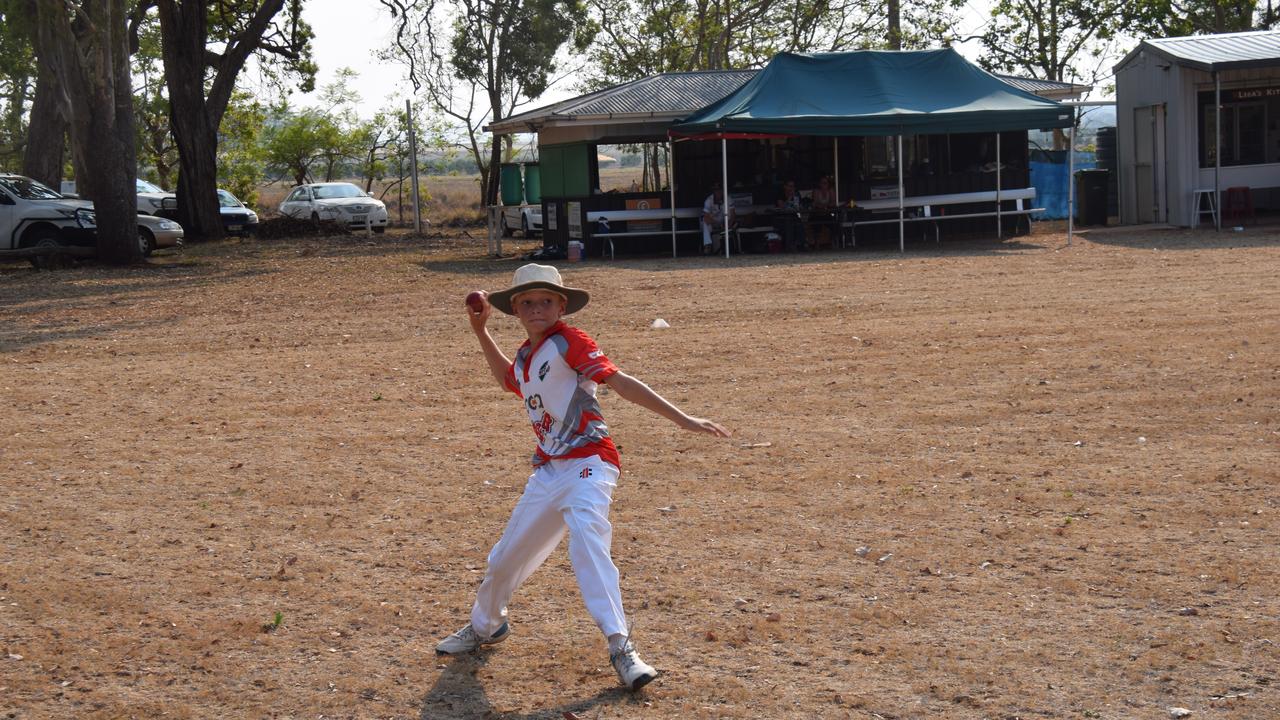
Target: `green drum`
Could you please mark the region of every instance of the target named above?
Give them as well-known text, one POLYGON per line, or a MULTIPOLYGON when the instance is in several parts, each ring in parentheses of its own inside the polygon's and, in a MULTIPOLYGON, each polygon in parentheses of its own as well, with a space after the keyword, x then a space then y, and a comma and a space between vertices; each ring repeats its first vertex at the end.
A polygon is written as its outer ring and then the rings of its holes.
POLYGON ((540 168, 538 163, 526 163, 524 167, 525 198, 526 203, 533 205, 541 204, 541 187, 540 168))
POLYGON ((518 164, 504 163, 500 169, 500 196, 503 205, 522 205, 523 189, 520 167, 518 164))

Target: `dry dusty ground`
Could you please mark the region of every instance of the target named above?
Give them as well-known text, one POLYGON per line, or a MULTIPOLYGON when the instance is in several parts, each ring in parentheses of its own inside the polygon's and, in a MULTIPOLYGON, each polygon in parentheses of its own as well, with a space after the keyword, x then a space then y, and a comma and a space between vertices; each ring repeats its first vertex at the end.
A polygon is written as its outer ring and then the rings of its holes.
MULTIPOLYGON (((616 558, 642 653, 665 674, 636 698, 618 689, 561 549, 512 601, 513 638, 478 659, 437 660, 433 643, 464 622, 485 558, 521 488, 533 439, 517 401, 491 383, 462 313, 465 290, 505 287, 518 260, 483 258, 483 242, 351 238, 274 244, 250 241, 191 247, 139 269, 80 268, 50 273, 0 266, 0 534, 0 718, 1154 718, 1185 706, 1193 718, 1280 718, 1280 510, 1276 485, 1280 431, 1280 231, 1252 228, 1243 233, 1172 231, 1097 235, 1071 244, 1050 228, 1010 243, 974 241, 793 256, 597 261, 565 267, 569 281, 593 290, 594 302, 576 318, 618 363, 691 412, 723 421, 737 432, 728 442, 688 434, 611 395, 601 399, 625 461, 614 512, 616 558)), ((504 348, 519 343, 517 324, 501 317, 494 330, 504 348)))

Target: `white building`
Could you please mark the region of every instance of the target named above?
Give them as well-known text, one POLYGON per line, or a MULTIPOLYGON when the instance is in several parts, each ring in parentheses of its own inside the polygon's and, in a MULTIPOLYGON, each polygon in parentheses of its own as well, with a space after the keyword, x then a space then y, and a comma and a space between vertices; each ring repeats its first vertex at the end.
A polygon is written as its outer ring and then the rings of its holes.
MULTIPOLYGON (((1120 213, 1121 223, 1166 223, 1183 226, 1212 221, 1209 213, 1197 213, 1198 190, 1225 200, 1228 188, 1247 188, 1254 209, 1280 209, 1280 30, 1145 40, 1116 65, 1117 131, 1120 213), (1219 118, 1223 132, 1216 134, 1219 118)), ((1238 200, 1246 194, 1238 190, 1231 194, 1238 200)))

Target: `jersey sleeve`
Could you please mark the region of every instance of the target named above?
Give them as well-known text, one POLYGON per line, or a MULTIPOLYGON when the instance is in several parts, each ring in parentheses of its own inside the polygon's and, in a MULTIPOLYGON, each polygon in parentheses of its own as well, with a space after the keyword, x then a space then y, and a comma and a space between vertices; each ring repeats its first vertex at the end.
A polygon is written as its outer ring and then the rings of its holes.
POLYGON ((620 370, 599 348, 595 341, 587 334, 575 328, 568 328, 562 333, 568 341, 565 357, 566 363, 576 371, 594 382, 601 383, 620 370))
POLYGON ((516 379, 515 372, 515 363, 509 363, 504 380, 504 387, 509 391, 519 396, 523 397, 516 379))

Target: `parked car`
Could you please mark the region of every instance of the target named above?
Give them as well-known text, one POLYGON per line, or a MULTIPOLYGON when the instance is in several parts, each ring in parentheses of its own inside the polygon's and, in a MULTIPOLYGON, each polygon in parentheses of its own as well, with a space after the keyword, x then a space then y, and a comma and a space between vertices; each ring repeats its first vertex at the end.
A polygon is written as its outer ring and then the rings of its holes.
MULTIPOLYGON (((229 234, 252 234, 256 229, 259 221, 257 214, 246 206, 230 192, 222 189, 217 189, 221 217, 225 230, 229 234)), ((137 186, 139 213, 175 218, 177 209, 177 197, 175 193, 168 192, 145 180, 139 179, 135 182, 137 186)))
POLYGON ((542 205, 515 205, 503 207, 500 219, 500 229, 503 236, 508 237, 512 235, 515 229, 520 229, 524 237, 532 237, 534 232, 542 232, 542 205))
POLYGON ((162 209, 172 211, 177 209, 177 198, 176 194, 165 190, 139 177, 136 181, 136 190, 138 197, 138 212, 151 215, 158 215, 162 209))
POLYGON ((0 252, 42 247, 62 247, 76 245, 92 245, 95 238, 96 220, 91 202, 66 198, 52 189, 25 176, 10 174, 0 174, 0 252))
POLYGON ((376 233, 384 232, 388 222, 388 215, 385 204, 351 183, 335 182, 300 185, 293 188, 279 207, 280 214, 296 218, 310 218, 314 220, 330 220, 345 223, 353 229, 362 229, 368 223, 376 233))
MULTIPOLYGON (((26 176, 0 173, 0 254, 41 247, 93 247, 96 242, 96 216, 92 202, 67 197, 26 176)), ((172 220, 139 214, 138 219, 138 239, 140 251, 146 256, 157 248, 179 245, 183 237, 183 228, 172 220)))
POLYGON ((256 232, 259 221, 257 214, 246 206, 230 192, 219 188, 217 192, 219 200, 221 217, 227 233, 248 235, 256 232))
POLYGON ((139 237, 139 247, 144 257, 150 256, 155 249, 180 246, 184 237, 184 230, 178 222, 170 219, 138 213, 139 237))

